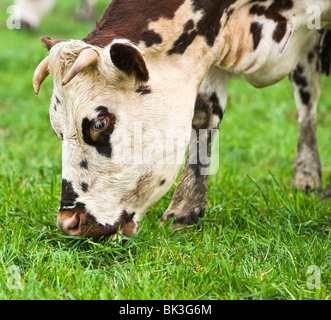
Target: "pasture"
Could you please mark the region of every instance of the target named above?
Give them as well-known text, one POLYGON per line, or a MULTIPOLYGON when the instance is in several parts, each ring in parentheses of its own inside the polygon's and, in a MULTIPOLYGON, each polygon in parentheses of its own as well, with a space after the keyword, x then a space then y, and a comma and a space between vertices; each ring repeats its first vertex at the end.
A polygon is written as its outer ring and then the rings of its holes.
MULTIPOLYGON (((7 9, 12 1, 4 0, 0 4, 0 163, 0 299, 221 299, 310 299, 327 300, 331 298, 330 281, 330 223, 331 201, 322 204, 319 194, 305 194, 292 188, 293 166, 297 137, 296 109, 288 78, 267 89, 254 89, 240 79, 229 79, 229 102, 220 130, 219 171, 210 177, 206 217, 200 219, 198 226, 190 227, 188 232, 177 233, 170 230, 169 223, 160 227, 159 222, 170 201, 174 187, 146 214, 136 235, 123 244, 109 239, 93 240, 63 236, 56 227, 56 221, 61 192, 61 144, 50 127, 48 111, 52 89, 52 78, 46 80, 38 97, 33 94, 32 79, 34 69, 47 53, 39 39, 42 35, 60 39, 82 39, 92 28, 94 23, 82 23, 73 19, 76 1, 58 1, 54 9, 42 23, 39 31, 10 30, 6 27, 7 9), (314 264, 320 271, 320 280, 313 289, 308 286, 310 274, 306 271, 314 264), (20 277, 14 283, 10 269, 14 266, 20 271, 20 277)), ((330 79, 322 77, 322 94, 319 104, 317 136, 323 170, 323 187, 325 187, 331 170, 331 110, 330 79)), ((104 0, 98 3, 99 17, 108 1, 104 0)))

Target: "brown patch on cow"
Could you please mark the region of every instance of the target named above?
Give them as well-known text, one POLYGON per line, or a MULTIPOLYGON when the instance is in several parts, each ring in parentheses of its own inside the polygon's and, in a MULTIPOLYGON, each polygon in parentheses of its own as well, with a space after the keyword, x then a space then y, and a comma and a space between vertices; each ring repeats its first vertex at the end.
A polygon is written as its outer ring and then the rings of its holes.
POLYGON ((259 45, 260 42, 262 38, 262 33, 263 25, 257 22, 255 22, 251 24, 250 32, 252 33, 253 39, 253 47, 255 51, 259 45))
MULTIPOLYGON (((273 33, 272 37, 275 42, 280 43, 284 37, 286 33, 287 29, 287 19, 280 13, 289 10, 293 8, 293 0, 274 0, 274 2, 268 7, 262 5, 256 4, 252 6, 250 10, 250 14, 260 16, 264 15, 268 19, 272 20, 276 23, 276 27, 273 33)), ((258 1, 251 1, 252 3, 256 3, 258 1)))
POLYGON ((152 30, 146 30, 142 32, 142 41, 145 43, 146 47, 150 47, 154 45, 162 43, 162 38, 159 34, 152 30))
POLYGON ((194 21, 191 19, 187 21, 184 26, 184 31, 187 32, 193 29, 194 29, 194 21))
POLYGON ((203 10, 204 14, 200 21, 197 24, 196 28, 198 35, 205 36, 208 46, 212 47, 219 32, 221 27, 221 19, 223 14, 232 4, 236 2, 236 0, 209 1, 203 0, 192 0, 194 11, 198 11, 203 10))
POLYGON ((135 187, 133 190, 128 190, 126 194, 123 195, 120 201, 120 205, 124 205, 134 203, 140 204, 145 202, 147 197, 153 192, 152 187, 155 178, 151 172, 148 172, 144 174, 139 178, 135 187))
POLYGON ((143 40, 143 35, 144 31, 148 30, 148 26, 150 22, 158 21, 160 18, 173 19, 177 10, 186 0, 169 0, 165 1, 153 0, 141 0, 138 2, 135 0, 128 0, 124 1, 120 0, 113 0, 109 5, 95 28, 83 41, 92 45, 98 46, 102 48, 111 43, 116 38, 123 38, 128 39, 137 44, 143 40))
POLYGON ((277 22, 277 24, 273 34, 273 40, 278 43, 282 42, 281 41, 284 37, 286 33, 287 29, 287 21, 284 17, 284 20, 277 22))
MULTIPOLYGON (((173 48, 168 51, 168 55, 177 54, 182 54, 185 52, 189 45, 191 45, 194 40, 198 34, 196 30, 191 31, 193 32, 184 31, 176 41, 174 42, 173 47, 173 48)), ((185 25, 184 28, 185 30, 185 25)))
POLYGON ((168 51, 168 55, 177 54, 183 54, 186 50, 193 42, 197 36, 201 36, 205 38, 208 45, 211 47, 213 46, 216 38, 221 28, 221 18, 223 14, 228 8, 236 0, 230 0, 214 2, 209 2, 201 0, 192 0, 193 8, 195 12, 199 11, 203 11, 203 15, 194 28, 194 24, 193 20, 190 20, 184 24, 183 28, 183 32, 173 44, 173 48, 168 51))
POLYGON ((138 224, 134 221, 133 220, 123 225, 121 229, 121 234, 127 237, 131 237, 136 233, 138 228, 138 224))

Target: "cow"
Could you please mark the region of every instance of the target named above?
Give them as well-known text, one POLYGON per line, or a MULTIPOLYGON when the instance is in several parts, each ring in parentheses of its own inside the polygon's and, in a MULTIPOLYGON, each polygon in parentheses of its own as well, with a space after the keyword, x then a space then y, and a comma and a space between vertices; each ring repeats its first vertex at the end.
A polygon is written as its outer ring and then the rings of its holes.
MULTIPOLYGON (((14 5, 18 8, 19 12, 19 19, 21 27, 25 29, 38 29, 41 21, 47 13, 48 14, 55 4, 55 0, 15 0, 14 5)), ((95 6, 96 0, 83 0, 80 8, 77 13, 77 17, 82 20, 90 20, 94 19, 95 15, 95 6)))
MULTIPOLYGON (((215 132, 222 120, 227 102, 227 72, 233 72, 254 86, 260 88, 272 85, 290 74, 299 113, 299 139, 295 164, 295 184, 302 189, 321 187, 321 170, 316 146, 315 129, 316 102, 319 94, 318 79, 321 71, 330 70, 330 34, 307 27, 311 4, 318 5, 320 29, 328 29, 331 22, 331 4, 329 0, 310 1, 274 0, 167 0, 112 0, 94 29, 82 40, 52 40, 46 37, 41 38, 50 53, 37 67, 33 77, 34 92, 38 93, 43 82, 50 73, 53 77, 54 87, 50 108, 50 120, 54 131, 62 142, 62 192, 57 223, 60 230, 67 235, 97 238, 104 236, 133 236, 138 229, 139 222, 147 210, 163 196, 173 184, 181 168, 181 162, 163 159, 183 159, 188 148, 185 165, 169 206, 162 216, 161 223, 172 218, 172 227, 196 224, 205 212, 210 155, 215 132), (168 149, 166 143, 172 139, 181 140, 168 149), (323 70, 319 65, 323 59, 323 70)), ((331 180, 325 194, 325 200, 331 196, 331 180)))

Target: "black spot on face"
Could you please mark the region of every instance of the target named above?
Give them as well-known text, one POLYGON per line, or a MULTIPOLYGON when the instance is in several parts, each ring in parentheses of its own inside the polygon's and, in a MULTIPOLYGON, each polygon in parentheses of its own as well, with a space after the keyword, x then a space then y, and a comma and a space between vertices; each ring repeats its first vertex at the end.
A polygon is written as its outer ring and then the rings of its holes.
POLYGON ((167 181, 165 179, 161 180, 160 185, 160 186, 165 185, 163 184, 167 181))
POLYGON ((110 136, 114 129, 116 118, 114 114, 109 113, 106 107, 101 106, 95 109, 98 113, 98 119, 107 119, 107 123, 105 127, 101 130, 96 131, 92 128, 95 120, 89 120, 88 118, 84 118, 82 122, 82 127, 83 139, 85 143, 89 145, 94 146, 99 154, 109 158, 111 158, 112 154, 112 148, 110 142, 110 136))
POLYGON ((61 201, 60 206, 61 210, 66 207, 71 207, 75 205, 75 202, 78 197, 78 195, 74 190, 72 184, 72 182, 70 182, 65 179, 63 179, 62 182, 62 188, 61 201))
POLYGON ((84 183, 81 183, 82 190, 83 192, 87 192, 89 188, 89 185, 88 184, 83 182, 84 183))
POLYGON ((88 170, 88 161, 85 159, 80 162, 80 167, 85 169, 88 170))
POLYGON ((58 97, 56 95, 55 97, 55 102, 53 106, 54 111, 57 111, 57 106, 61 104, 61 103, 58 97))

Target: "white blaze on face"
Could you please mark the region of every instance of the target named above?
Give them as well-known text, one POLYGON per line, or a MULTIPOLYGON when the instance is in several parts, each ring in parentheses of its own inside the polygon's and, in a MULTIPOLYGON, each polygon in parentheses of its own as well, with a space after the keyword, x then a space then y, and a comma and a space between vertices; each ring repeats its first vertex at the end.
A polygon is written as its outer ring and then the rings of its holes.
MULTIPOLYGON (((99 55, 98 63, 82 71, 64 87, 60 84, 62 80, 86 43, 80 41, 60 42, 50 50, 50 72, 54 79, 54 89, 50 112, 52 126, 58 137, 62 139, 62 161, 63 179, 70 184, 69 195, 62 191, 62 198, 74 196, 74 205, 84 205, 87 212, 95 218, 97 222, 103 225, 114 225, 124 211, 130 214, 135 213, 133 220, 139 221, 148 208, 161 198, 172 185, 177 176, 184 158, 191 131, 191 126, 195 96, 194 89, 195 84, 189 84, 184 88, 174 88, 174 80, 178 75, 169 75, 169 79, 160 79, 156 70, 149 68, 150 80, 144 84, 151 91, 142 95, 137 88, 137 84, 133 76, 126 75, 112 64, 109 54, 109 48, 102 49, 92 47, 99 55)), ((63 210, 70 209, 63 206, 63 210)))

